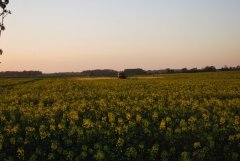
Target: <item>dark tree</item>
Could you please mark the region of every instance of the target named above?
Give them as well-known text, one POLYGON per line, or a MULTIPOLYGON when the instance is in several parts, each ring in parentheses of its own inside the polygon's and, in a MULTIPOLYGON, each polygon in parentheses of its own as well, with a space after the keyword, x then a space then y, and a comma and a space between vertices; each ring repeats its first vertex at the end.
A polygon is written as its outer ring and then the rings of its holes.
POLYGON ((219 70, 223 71, 229 71, 230 70, 228 66, 227 67, 226 65, 219 70))
POLYGON ((194 68, 190 69, 191 74, 192 73, 194 73, 198 72, 198 68, 194 68))
POLYGON ((184 68, 180 70, 184 73, 187 73, 188 71, 188 69, 186 68, 184 68))
MULTIPOLYGON (((1 17, 0 26, 0 38, 1 36, 2 31, 6 30, 5 29, 4 22, 5 17, 9 14, 11 14, 11 12, 10 11, 6 9, 7 4, 8 6, 9 0, 0 0, 0 7, 2 10, 0 13, 0 19, 1 17)), ((1 48, 0 50, 0 54, 1 56, 3 52, 1 48)))
POLYGON ((6 9, 6 7, 9 2, 9 0, 3 0, 5 1, 1 0, 0 1, 0 8, 2 8, 2 10, 0 14, 1 19, 0 26, 0 35, 1 37, 1 33, 4 29, 5 30, 4 22, 4 18, 9 14, 11 14, 11 12, 10 11, 6 9))
POLYGON ((240 67, 239 64, 236 68, 237 71, 240 71, 240 67))
POLYGON ((215 67, 213 66, 207 66, 202 70, 205 72, 213 72, 217 71, 215 67))
POLYGON ((9 3, 9 0, 0 0, 0 7, 3 9, 5 9, 7 4, 9 3))
POLYGON ((116 76, 118 72, 113 70, 108 69, 104 69, 102 70, 98 69, 96 70, 88 70, 81 72, 81 76, 89 76, 93 77, 98 76, 96 77, 103 76, 116 76))
POLYGON ((169 68, 167 68, 166 71, 166 73, 174 73, 174 70, 169 68))

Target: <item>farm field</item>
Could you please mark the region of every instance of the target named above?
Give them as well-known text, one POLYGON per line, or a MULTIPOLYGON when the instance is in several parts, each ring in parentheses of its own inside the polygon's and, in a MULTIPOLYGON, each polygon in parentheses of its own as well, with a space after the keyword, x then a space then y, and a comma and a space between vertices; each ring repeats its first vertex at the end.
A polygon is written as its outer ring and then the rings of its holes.
POLYGON ((240 161, 240 72, 216 72, 214 73, 179 74, 158 75, 146 78, 142 76, 124 80, 105 78, 96 79, 86 78, 0 78, 0 160, 7 161, 24 160, 35 161, 51 160, 62 161, 105 161, 192 161, 240 161))

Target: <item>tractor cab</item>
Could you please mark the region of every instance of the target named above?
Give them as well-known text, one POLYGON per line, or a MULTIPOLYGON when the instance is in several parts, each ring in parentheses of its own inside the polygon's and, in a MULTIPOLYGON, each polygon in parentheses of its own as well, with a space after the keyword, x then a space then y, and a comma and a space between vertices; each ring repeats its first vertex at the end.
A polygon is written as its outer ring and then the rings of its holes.
POLYGON ((127 77, 124 72, 120 71, 122 72, 118 72, 118 78, 121 79, 127 79, 127 77))

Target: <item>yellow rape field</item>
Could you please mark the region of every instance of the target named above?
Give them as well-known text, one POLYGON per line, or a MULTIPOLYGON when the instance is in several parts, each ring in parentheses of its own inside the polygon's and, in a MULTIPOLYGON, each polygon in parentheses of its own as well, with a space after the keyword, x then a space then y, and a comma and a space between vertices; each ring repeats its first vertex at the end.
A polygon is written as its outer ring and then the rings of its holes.
POLYGON ((114 79, 48 78, 0 78, 0 161, 46 161, 119 161, 207 161, 240 161, 240 72, 217 72, 215 73, 177 74, 162 75, 145 78, 141 76, 124 80, 114 79))

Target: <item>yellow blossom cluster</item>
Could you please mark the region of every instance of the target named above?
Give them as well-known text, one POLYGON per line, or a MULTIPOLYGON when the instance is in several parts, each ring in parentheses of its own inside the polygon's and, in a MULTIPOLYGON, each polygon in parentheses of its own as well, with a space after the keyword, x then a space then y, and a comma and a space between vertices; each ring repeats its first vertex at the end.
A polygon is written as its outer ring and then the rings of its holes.
POLYGON ((83 80, 76 78, 0 78, 0 161, 37 161, 41 160, 58 161, 131 161, 154 161, 158 160, 167 161, 223 160, 240 161, 240 72, 217 72, 215 73, 176 74, 162 75, 153 79, 131 78, 124 80, 113 79, 83 80))

